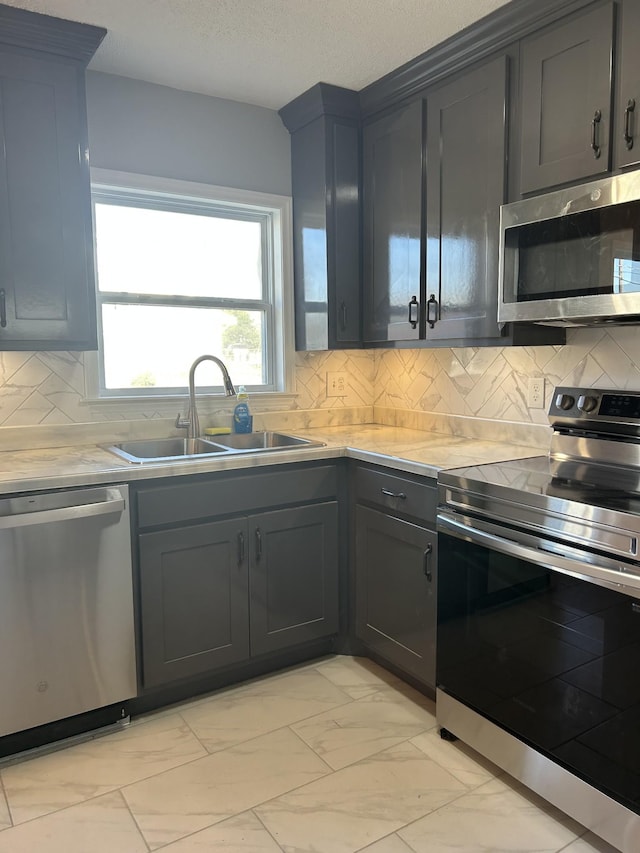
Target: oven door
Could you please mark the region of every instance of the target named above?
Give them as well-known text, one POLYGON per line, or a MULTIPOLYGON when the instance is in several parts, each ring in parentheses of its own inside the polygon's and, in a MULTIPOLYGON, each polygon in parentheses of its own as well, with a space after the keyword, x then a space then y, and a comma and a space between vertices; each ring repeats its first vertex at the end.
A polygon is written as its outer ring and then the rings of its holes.
POLYGON ((620 562, 465 516, 444 512, 438 515, 439 545, 437 678, 438 688, 636 813, 640 813, 640 612, 637 567, 629 566, 629 587, 620 585, 620 562))

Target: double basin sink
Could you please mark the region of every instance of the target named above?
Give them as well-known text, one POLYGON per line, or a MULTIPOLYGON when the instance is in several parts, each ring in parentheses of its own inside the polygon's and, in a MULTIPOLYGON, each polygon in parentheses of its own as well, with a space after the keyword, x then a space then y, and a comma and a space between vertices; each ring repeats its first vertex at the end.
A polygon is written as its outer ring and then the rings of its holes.
POLYGON ((108 450, 129 462, 139 464, 183 460, 191 460, 209 456, 279 451, 309 447, 323 446, 322 442, 310 440, 279 432, 256 432, 248 434, 219 435, 214 438, 199 438, 191 439, 178 437, 174 438, 126 441, 108 446, 108 450))

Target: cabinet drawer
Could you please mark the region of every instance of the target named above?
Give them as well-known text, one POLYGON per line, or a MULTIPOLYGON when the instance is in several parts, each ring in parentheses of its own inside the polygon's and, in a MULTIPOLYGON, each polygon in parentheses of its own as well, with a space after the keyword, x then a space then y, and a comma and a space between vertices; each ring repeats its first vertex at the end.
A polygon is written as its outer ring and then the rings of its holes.
POLYGON ((226 472, 205 478, 168 485, 145 487, 138 492, 138 523, 140 528, 170 523, 174 524, 225 515, 248 514, 260 509, 300 503, 318 502, 337 497, 337 472, 335 466, 321 466, 307 469, 284 469, 280 466, 261 473, 226 472))
POLYGON ((404 477, 370 469, 358 467, 355 476, 355 491, 356 501, 375 505, 394 515, 406 515, 435 524, 437 501, 437 489, 435 480, 426 477, 424 482, 418 482, 404 477))

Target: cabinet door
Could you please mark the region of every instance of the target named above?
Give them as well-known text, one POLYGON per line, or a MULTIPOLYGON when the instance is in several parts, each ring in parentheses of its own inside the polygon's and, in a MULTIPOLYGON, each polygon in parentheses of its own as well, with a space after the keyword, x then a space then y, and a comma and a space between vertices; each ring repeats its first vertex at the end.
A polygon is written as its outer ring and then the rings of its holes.
POLYGON ((638 59, 638 45, 640 41, 640 3, 636 0, 624 0, 619 10, 618 31, 618 62, 619 72, 616 93, 616 107, 614 127, 615 151, 615 165, 619 167, 640 164, 640 63, 638 59))
POLYGON ((326 131, 326 119, 322 117, 309 123, 292 135, 291 142, 293 209, 294 288, 295 300, 295 344, 298 351, 324 350, 329 348, 327 220, 326 215, 327 176, 326 131))
POLYGON ((364 339, 369 342, 419 339, 420 334, 419 310, 421 275, 422 176, 423 170, 423 101, 416 101, 366 126, 363 132, 363 247, 364 339))
POLYGON ((324 350, 342 346, 352 346, 360 344, 360 251, 359 132, 357 122, 322 116, 293 133, 291 138, 294 229, 294 284, 296 307, 296 350, 324 350))
POLYGON ((607 172, 610 166, 610 148, 609 143, 612 89, 613 4, 609 3, 590 12, 571 19, 523 42, 521 55, 522 69, 522 131, 521 192, 526 193, 575 180, 599 176, 607 172))
POLYGON ((502 57, 435 91, 427 100, 427 174, 426 183, 427 205, 427 340, 499 337, 500 331, 497 322, 498 250, 499 238, 499 207, 505 201, 507 57, 502 57))
POLYGON ((140 584, 143 672, 143 685, 147 687, 169 683, 179 679, 205 673, 222 666, 245 660, 249 655, 248 616, 248 576, 246 550, 247 527, 244 519, 218 522, 140 535, 140 584))
POLYGON ((91 212, 90 208, 83 78, 81 70, 75 65, 14 53, 0 53, 0 131, 3 142, 0 155, 0 315, 0 349, 96 349, 94 280, 92 261, 91 212))
POLYGON ((382 657, 431 687, 435 687, 436 576, 437 554, 436 532, 359 505, 356 508, 356 635, 368 646, 382 657))
POLYGON ((329 340, 339 346, 359 344, 361 340, 360 263, 360 140, 358 124, 335 120, 330 121, 332 168, 328 208, 329 222, 328 240, 329 250, 328 264, 329 280, 335 285, 328 301, 333 317, 329 340))
POLYGON ((339 612, 338 587, 338 502, 285 509, 253 516, 248 520, 251 551, 250 574, 251 608, 250 626, 252 655, 267 653, 337 633, 339 612))
POLYGON ((291 135, 293 218, 294 282, 296 317, 296 349, 313 351, 361 346, 361 286, 360 107, 358 92, 324 83, 319 83, 280 109, 279 114, 291 135))

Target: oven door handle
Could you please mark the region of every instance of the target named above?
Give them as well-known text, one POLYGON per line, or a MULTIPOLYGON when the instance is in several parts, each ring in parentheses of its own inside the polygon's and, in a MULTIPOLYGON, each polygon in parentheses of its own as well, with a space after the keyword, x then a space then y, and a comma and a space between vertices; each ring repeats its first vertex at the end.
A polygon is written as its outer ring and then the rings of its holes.
POLYGON ((640 576, 634 568, 627 569, 618 562, 612 561, 604 557, 599 558, 600 566, 585 562, 574 556, 567 556, 561 552, 562 544, 542 539, 537 539, 543 547, 535 547, 504 538, 477 526, 471 527, 468 522, 478 523, 470 518, 462 521, 444 512, 439 512, 437 518, 437 531, 477 544, 506 555, 522 559, 544 568, 584 580, 619 591, 624 590, 636 598, 640 598, 640 576), (605 564, 611 564, 610 569, 605 564))

